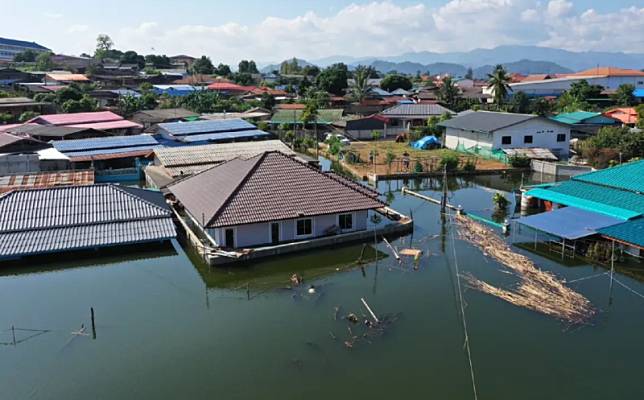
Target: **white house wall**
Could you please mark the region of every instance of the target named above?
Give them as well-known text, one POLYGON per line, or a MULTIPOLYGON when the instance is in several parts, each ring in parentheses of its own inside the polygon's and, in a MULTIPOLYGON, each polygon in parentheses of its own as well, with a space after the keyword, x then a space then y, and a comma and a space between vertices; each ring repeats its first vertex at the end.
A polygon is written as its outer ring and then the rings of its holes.
POLYGON ((585 80, 591 85, 600 85, 605 89, 614 90, 623 84, 630 84, 635 86, 635 88, 644 88, 644 77, 614 76, 616 77, 593 77, 569 79, 554 79, 525 83, 510 84, 513 93, 521 91, 528 95, 537 96, 559 95, 570 88, 573 83, 583 80, 585 80))
POLYGON ((492 147, 493 142, 490 134, 463 130, 452 128, 446 128, 445 137, 445 147, 452 149, 456 149, 459 144, 462 144, 467 148, 473 147, 478 145, 484 147, 492 147))
POLYGON ((494 149, 515 148, 545 148, 550 150, 558 156, 567 157, 569 153, 570 129, 563 125, 552 122, 544 118, 527 120, 526 122, 501 129, 495 132, 493 146, 494 149), (512 143, 509 145, 502 145, 502 136, 512 136, 512 143), (533 139, 533 143, 529 144, 524 143, 524 136, 532 135, 533 139), (557 134, 566 134, 566 139, 562 142, 557 142, 557 134))

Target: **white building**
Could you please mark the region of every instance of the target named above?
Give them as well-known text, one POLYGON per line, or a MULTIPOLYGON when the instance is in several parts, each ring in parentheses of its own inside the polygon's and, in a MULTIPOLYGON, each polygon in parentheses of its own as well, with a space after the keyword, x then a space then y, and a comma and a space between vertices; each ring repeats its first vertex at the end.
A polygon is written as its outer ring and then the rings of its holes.
POLYGON ((570 127, 566 125, 541 116, 526 114, 520 114, 497 112, 480 111, 463 113, 456 117, 438 124, 446 129, 445 134, 445 147, 452 149, 482 147, 491 150, 540 148, 547 149, 560 158, 567 158, 569 153, 570 127))

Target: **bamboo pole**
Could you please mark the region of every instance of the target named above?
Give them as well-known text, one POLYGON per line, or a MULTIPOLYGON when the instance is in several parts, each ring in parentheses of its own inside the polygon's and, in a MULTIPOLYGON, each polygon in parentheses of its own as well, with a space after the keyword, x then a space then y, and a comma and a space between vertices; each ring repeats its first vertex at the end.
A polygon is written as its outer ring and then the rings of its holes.
POLYGON ((377 324, 378 323, 380 322, 376 315, 369 306, 364 298, 361 298, 362 303, 371 315, 377 324))

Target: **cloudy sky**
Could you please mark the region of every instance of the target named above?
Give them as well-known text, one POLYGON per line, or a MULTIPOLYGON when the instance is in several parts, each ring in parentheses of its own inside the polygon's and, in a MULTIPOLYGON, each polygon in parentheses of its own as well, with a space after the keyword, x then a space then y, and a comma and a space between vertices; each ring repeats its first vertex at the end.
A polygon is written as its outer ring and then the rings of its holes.
POLYGON ((644 0, 409 0, 372 1, 308 0, 242 0, 232 1, 210 0, 111 0, 100 6, 86 0, 69 0, 54 2, 47 0, 0 0, 3 17, 0 26, 0 36, 39 42, 59 53, 76 54, 93 51, 97 34, 108 33, 120 50, 132 49, 142 53, 208 55, 216 62, 236 63, 240 58, 252 58, 261 62, 272 62, 295 56, 311 60, 336 55, 365 56, 388 56, 413 51, 464 51, 507 44, 533 44, 577 51, 590 50, 644 52, 644 0))

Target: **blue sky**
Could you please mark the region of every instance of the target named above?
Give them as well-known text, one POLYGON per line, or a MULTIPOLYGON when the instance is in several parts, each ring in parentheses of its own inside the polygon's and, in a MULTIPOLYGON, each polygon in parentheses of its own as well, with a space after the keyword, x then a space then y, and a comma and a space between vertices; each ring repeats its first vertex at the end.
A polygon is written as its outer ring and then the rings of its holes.
POLYGON ((407 0, 374 1, 252 0, 225 1, 185 0, 181 2, 166 0, 112 0, 94 8, 85 0, 70 0, 55 2, 39 0, 0 0, 0 7, 3 11, 3 22, 0 26, 0 36, 36 41, 58 52, 73 54, 92 51, 97 33, 109 33, 119 49, 133 49, 140 52, 187 53, 194 55, 207 54, 217 61, 236 63, 240 58, 252 58, 262 61, 275 61, 294 56, 312 59, 335 55, 370 56, 395 55, 410 51, 465 51, 479 47, 492 47, 505 44, 532 44, 578 50, 601 50, 644 52, 644 5, 641 0, 407 0))

